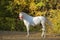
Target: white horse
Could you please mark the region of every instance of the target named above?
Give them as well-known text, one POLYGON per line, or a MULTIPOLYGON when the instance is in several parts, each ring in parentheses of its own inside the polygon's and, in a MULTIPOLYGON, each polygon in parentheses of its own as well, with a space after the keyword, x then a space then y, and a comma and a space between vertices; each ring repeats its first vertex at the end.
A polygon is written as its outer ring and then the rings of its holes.
POLYGON ((39 16, 35 17, 30 16, 27 14, 23 12, 21 12, 19 13, 19 17, 22 21, 23 20, 24 23, 27 29, 27 38, 29 35, 29 28, 30 26, 34 26, 40 24, 41 22, 42 26, 42 35, 40 36, 45 37, 45 24, 46 22, 51 25, 51 23, 47 20, 48 19, 43 16, 39 16))

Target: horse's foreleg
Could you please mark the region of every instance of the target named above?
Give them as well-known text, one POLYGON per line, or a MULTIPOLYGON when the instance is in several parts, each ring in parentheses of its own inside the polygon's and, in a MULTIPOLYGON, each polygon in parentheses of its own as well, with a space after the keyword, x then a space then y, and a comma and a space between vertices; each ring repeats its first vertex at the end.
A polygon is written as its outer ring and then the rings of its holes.
POLYGON ((29 35, 29 26, 26 26, 27 30, 27 38, 29 35))
POLYGON ((42 35, 41 36, 45 38, 45 25, 46 24, 42 23, 42 35))

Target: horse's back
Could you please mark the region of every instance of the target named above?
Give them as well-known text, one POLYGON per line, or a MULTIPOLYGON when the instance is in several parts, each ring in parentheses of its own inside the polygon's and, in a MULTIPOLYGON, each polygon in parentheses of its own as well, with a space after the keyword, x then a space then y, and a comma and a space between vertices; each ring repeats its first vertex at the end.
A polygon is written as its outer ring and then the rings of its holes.
POLYGON ((36 19, 41 20, 45 20, 47 19, 43 16, 38 16, 33 18, 35 18, 36 19))
POLYGON ((38 24, 42 22, 45 22, 46 20, 47 19, 43 16, 38 16, 33 18, 34 23, 38 24))
POLYGON ((43 16, 39 16, 40 20, 46 20, 46 17, 43 16))

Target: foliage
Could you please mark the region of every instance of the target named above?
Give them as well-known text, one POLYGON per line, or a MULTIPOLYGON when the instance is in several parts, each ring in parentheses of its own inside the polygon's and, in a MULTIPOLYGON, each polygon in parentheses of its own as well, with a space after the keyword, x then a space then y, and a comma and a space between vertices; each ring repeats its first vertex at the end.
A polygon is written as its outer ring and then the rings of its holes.
MULTIPOLYGON (((29 12, 29 15, 34 16, 45 16, 51 21, 54 26, 53 27, 53 31, 55 33, 60 33, 60 0, 0 0, 0 30, 4 31, 2 30, 11 31, 26 31, 26 29, 24 25, 23 26, 24 23, 20 20, 19 20, 18 16, 20 11, 21 12, 22 11, 27 13, 28 14, 29 12)), ((31 27, 30 30, 31 31, 35 30, 38 31, 39 27, 37 28, 31 27)), ((50 29, 50 31, 48 30, 51 28, 47 27, 48 29, 47 30, 50 32, 52 32, 50 29)))

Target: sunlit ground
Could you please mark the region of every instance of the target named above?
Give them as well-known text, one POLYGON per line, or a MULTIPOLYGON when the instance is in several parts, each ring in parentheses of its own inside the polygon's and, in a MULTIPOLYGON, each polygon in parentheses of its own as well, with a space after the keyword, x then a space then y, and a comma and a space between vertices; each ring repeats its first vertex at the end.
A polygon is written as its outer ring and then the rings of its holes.
MULTIPOLYGON (((26 35, 26 32, 18 32, 14 31, 16 32, 6 31, 2 32, 1 30, 0 35, 0 40, 42 40, 41 35, 41 33, 39 32, 30 32, 30 35, 27 39, 26 35)), ((46 34, 46 38, 43 40, 60 40, 60 35, 58 34, 46 34)))

